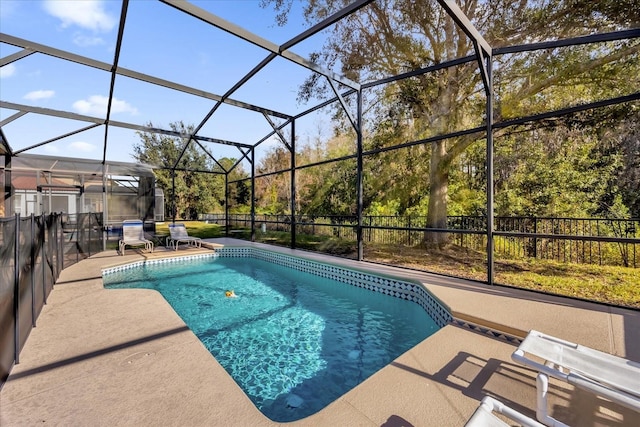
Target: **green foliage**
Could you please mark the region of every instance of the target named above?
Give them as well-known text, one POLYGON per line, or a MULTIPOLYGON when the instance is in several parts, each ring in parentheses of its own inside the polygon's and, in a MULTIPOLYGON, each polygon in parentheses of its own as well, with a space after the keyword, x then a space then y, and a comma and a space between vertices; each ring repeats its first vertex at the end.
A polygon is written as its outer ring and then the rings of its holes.
POLYGON ((615 200, 619 191, 615 181, 616 171, 622 166, 622 156, 616 150, 610 151, 603 149, 603 142, 593 127, 584 127, 578 124, 561 123, 549 129, 536 129, 521 133, 515 133, 496 140, 495 168, 497 173, 495 182, 496 196, 496 211, 498 215, 578 217, 598 216, 604 213, 603 207, 608 206, 615 200))
POLYGON ((366 210, 365 215, 370 216, 393 216, 398 215, 400 205, 400 201, 396 199, 397 200, 390 200, 385 203, 376 200, 372 202, 366 210))
MULTIPOLYGON (((171 201, 173 194, 172 190, 175 182, 176 214, 178 218, 196 219, 198 213, 220 211, 224 203, 224 175, 203 173, 197 171, 221 171, 209 156, 192 143, 188 143, 188 137, 193 131, 193 125, 185 126, 183 122, 170 123, 171 130, 185 136, 181 138, 154 133, 138 132, 141 142, 134 145, 134 156, 139 162, 151 164, 159 167, 155 171, 157 185, 164 190, 166 200, 165 207, 165 217, 169 218, 173 217, 171 201), (170 171, 175 165, 177 170, 174 179, 170 171)), ((150 122, 147 127, 154 127, 150 122)))
MULTIPOLYGON (((631 131, 633 120, 627 122, 625 138, 619 138, 611 150, 603 150, 602 128, 617 129, 621 119, 613 109, 601 109, 601 113, 557 119, 552 128, 538 130, 509 128, 496 131, 496 189, 496 204, 499 215, 587 215, 600 213, 620 195, 633 214, 640 212, 638 169, 637 130, 631 131)), ((340 66, 342 74, 360 81, 373 80, 475 53, 466 35, 457 30, 437 1, 383 0, 371 3, 352 16, 336 24, 321 51, 312 53, 310 59, 330 66, 340 66)), ((494 58, 495 120, 524 116, 631 93, 640 85, 639 43, 634 39, 498 56, 494 58)), ((398 214, 429 214, 429 225, 441 225, 446 215, 483 213, 486 209, 485 156, 477 134, 365 157, 365 212, 388 211, 393 205, 398 214)), ((370 150, 480 125, 486 104, 477 64, 473 62, 388 84, 378 90, 375 102, 367 110, 365 147, 370 150)), ((494 1, 490 2, 462 1, 457 4, 494 48, 624 29, 638 25, 638 13, 633 0, 574 1, 548 0, 533 2, 494 1)), ((353 206, 337 200, 353 200, 353 177, 336 164, 317 167, 313 181, 301 188, 301 212, 331 214, 353 212, 353 206)), ((350 3, 345 0, 315 0, 305 5, 304 16, 311 25, 350 3)), ((299 100, 330 94, 330 86, 314 74, 300 87, 299 100)), ((286 23, 292 0, 262 0, 263 6, 272 6, 278 13, 278 24, 286 23)), ((346 127, 336 124, 338 135, 346 127)))
MULTIPOLYGON (((616 155, 621 157, 621 166, 616 169, 612 184, 619 189, 622 202, 628 209, 631 217, 640 218, 640 104, 636 103, 631 105, 625 112, 627 116, 622 120, 616 121, 600 128, 602 135, 602 139, 606 142, 604 151, 605 155, 616 155)), ((607 199, 603 204, 612 205, 607 199)))
POLYGON ((420 204, 422 200, 429 197, 429 182, 427 178, 429 174, 429 165, 430 153, 427 147, 415 146, 404 149, 381 153, 373 156, 368 156, 364 163, 365 209, 370 204, 377 202, 384 204, 397 203, 397 214, 403 214, 420 204))
MULTIPOLYGON (((317 216, 322 215, 354 215, 356 211, 356 160, 348 159, 297 171, 296 176, 297 180, 296 189, 297 213, 317 216)), ((351 147, 353 139, 345 137, 329 140, 321 154, 318 150, 309 148, 301 150, 298 154, 297 164, 304 164, 318 161, 319 154, 324 158, 335 159, 350 155, 352 151, 351 147)), ((288 180, 286 186, 287 190, 289 186, 288 180)), ((287 174, 287 180, 291 178, 287 174)))
POLYGON ((290 168, 291 160, 291 154, 283 145, 279 145, 270 149, 262 159, 256 169, 256 174, 259 176, 264 174, 268 175, 256 179, 255 183, 256 189, 255 193, 256 197, 256 210, 261 213, 274 214, 290 213, 291 194, 290 173, 274 174, 270 173, 286 170, 290 168))
POLYGON ((356 174, 355 161, 341 161, 330 165, 330 168, 324 168, 328 172, 323 175, 323 179, 317 181, 305 189, 308 193, 306 198, 307 202, 303 212, 310 215, 354 215, 356 212, 356 174))

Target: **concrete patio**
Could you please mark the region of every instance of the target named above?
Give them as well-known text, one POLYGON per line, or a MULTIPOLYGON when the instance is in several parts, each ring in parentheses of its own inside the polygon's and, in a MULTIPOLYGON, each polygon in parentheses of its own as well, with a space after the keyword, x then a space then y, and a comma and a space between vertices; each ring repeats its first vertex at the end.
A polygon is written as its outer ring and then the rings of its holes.
MULTIPOLYGON (((210 250, 181 247, 177 252, 159 248, 152 255, 128 249, 125 257, 108 250, 63 270, 9 378, 0 393, 0 426, 64 425, 71 426, 284 426, 265 418, 159 294, 148 290, 104 290, 100 269, 153 257, 180 256, 210 250)), ((409 270, 328 257, 322 255, 230 239, 211 239, 212 246, 254 246, 306 258, 420 281, 447 306, 458 321, 437 332, 319 412, 302 420, 285 424, 293 426, 463 426, 486 394, 534 418, 536 373, 513 362, 510 356, 517 346, 490 333, 478 332, 476 325, 522 338, 531 328, 636 361, 640 360, 640 312, 501 287, 496 287, 409 270)), ((640 414, 552 380, 549 414, 572 426, 639 426, 640 414)))

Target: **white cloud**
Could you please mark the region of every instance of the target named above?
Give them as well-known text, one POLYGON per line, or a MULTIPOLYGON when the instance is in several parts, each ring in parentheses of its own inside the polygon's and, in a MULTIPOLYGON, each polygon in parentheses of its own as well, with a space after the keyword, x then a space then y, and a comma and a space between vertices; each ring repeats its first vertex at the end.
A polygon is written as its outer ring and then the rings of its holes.
POLYGON ((91 152, 95 150, 96 146, 92 144, 82 141, 76 141, 69 144, 69 148, 74 151, 87 152, 91 152))
POLYGON ((55 154, 59 153, 60 151, 58 147, 50 143, 43 146, 44 151, 48 153, 55 154))
POLYGON ((113 98, 112 103, 112 113, 117 113, 126 112, 135 115, 138 113, 137 109, 129 104, 125 101, 119 100, 117 98, 113 98))
POLYGON ((105 11, 103 6, 103 2, 99 0, 85 0, 81 1, 75 0, 46 0, 44 3, 44 9, 50 14, 60 19, 64 28, 73 25, 77 25, 81 27, 95 31, 110 31, 115 25, 116 19, 105 11))
POLYGON ((23 98, 29 100, 37 100, 50 98, 54 96, 55 92, 52 90, 36 90, 38 91, 33 91, 26 94, 23 98))
POLYGON ((81 47, 86 47, 100 45, 104 45, 105 43, 104 39, 97 37, 86 36, 79 33, 75 34, 73 39, 73 43, 81 47))
MULTIPOLYGON (((73 108, 78 112, 82 114, 90 114, 102 116, 107 114, 108 97, 97 95, 92 95, 86 100, 79 100, 73 103, 73 108)), ((119 100, 117 98, 113 98, 112 102, 111 111, 112 114, 119 113, 129 113, 133 115, 138 113, 137 109, 129 104, 125 101, 119 100)))
POLYGON ((14 64, 9 64, 4 66, 0 67, 0 78, 6 78, 10 77, 14 75, 16 71, 16 68, 14 64))

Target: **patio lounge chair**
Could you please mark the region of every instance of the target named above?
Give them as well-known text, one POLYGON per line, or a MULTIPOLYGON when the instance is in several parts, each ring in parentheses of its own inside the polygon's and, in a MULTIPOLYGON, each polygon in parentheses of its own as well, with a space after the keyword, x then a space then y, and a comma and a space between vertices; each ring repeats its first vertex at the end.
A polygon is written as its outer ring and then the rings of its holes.
POLYGON ((153 242, 145 238, 143 226, 143 222, 140 220, 124 220, 122 227, 122 238, 119 242, 119 250, 121 255, 124 255, 124 253, 126 246, 136 247, 137 246, 144 246, 149 252, 153 252, 154 247, 153 242))
POLYGON ((489 396, 485 396, 480 404, 472 416, 465 425, 465 427, 510 427, 510 425, 495 415, 494 412, 501 414, 525 427, 544 427, 544 425, 524 415, 505 405, 501 402, 489 396))
POLYGON ((197 247, 201 247, 201 239, 197 237, 193 237, 188 235, 185 225, 181 223, 175 223, 173 224, 169 224, 169 229, 170 235, 168 238, 169 242, 169 246, 173 246, 175 251, 177 251, 179 243, 186 243, 191 246, 197 247))
POLYGON ((582 389, 636 411, 640 413, 640 363, 632 361, 550 336, 532 329, 518 348, 512 355, 513 360, 538 371, 537 380, 537 408, 536 415, 539 421, 548 425, 561 426, 565 425, 549 416, 547 410, 547 399, 549 376, 562 380, 582 389), (536 359, 542 359, 545 363, 539 363, 536 359))

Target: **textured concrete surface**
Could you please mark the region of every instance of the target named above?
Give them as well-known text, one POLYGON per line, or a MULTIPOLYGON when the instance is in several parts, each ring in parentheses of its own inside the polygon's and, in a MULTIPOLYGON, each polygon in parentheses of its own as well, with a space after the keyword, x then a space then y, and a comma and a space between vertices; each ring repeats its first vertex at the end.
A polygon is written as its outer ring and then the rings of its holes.
MULTIPOLYGON (((141 259, 197 253, 196 249, 184 247, 176 251, 156 250, 152 255, 128 249, 125 257, 106 251, 64 270, 37 322, 5 386, 0 393, 0 426, 62 425, 67 426, 271 426, 280 425, 265 418, 159 294, 149 290, 104 290, 100 269, 141 259)), ((532 417, 535 413, 535 373, 511 361, 514 345, 450 324, 406 353, 319 412, 287 426, 463 426, 484 395, 490 395, 532 417)), ((421 273, 229 239, 215 239, 210 245, 256 246, 321 261, 420 281, 449 308, 456 317, 524 337, 528 330, 535 329, 634 360, 640 360, 640 312, 570 300, 421 273)), ((640 426, 640 415, 554 380, 551 384, 550 415, 575 426, 640 426)))

